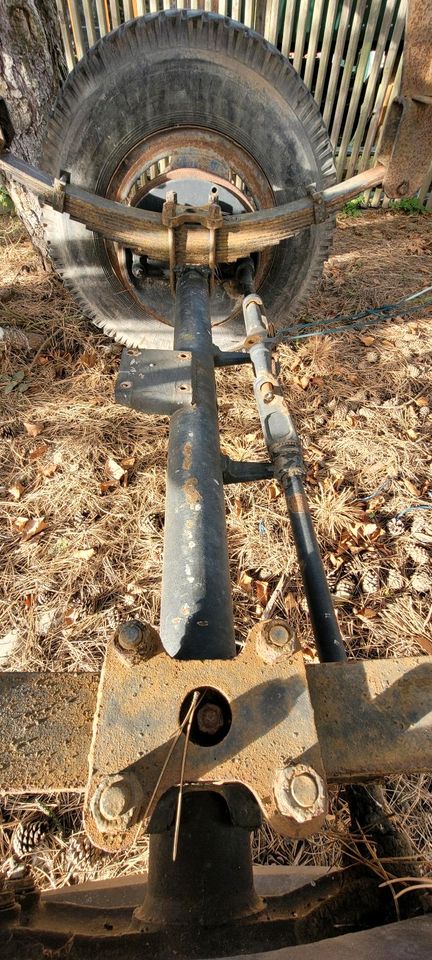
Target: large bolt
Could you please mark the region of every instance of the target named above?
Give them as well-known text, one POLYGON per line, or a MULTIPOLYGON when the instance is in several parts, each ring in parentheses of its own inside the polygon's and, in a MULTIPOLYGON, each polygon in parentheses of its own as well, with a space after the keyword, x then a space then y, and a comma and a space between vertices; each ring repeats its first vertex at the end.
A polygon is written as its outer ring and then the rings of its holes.
POLYGON ((292 635, 287 626, 282 623, 275 623, 271 625, 268 634, 269 640, 274 646, 283 647, 290 641, 292 641, 292 635))
POLYGON ((322 777, 311 767, 305 764, 298 764, 294 766, 288 766, 278 772, 274 786, 274 794, 277 806, 280 814, 294 821, 298 824, 304 824, 321 819, 326 814, 326 789, 322 777))
POLYGON ((112 821, 117 819, 126 813, 130 809, 132 800, 130 787, 126 779, 120 777, 118 780, 104 787, 99 799, 99 807, 102 817, 108 821, 112 821))
POLYGON ((125 831, 137 821, 143 800, 143 790, 139 779, 132 771, 106 777, 101 781, 92 798, 90 806, 96 825, 101 832, 112 834, 125 831))
POLYGON ((139 645, 143 640, 144 636, 143 624, 137 620, 133 620, 120 624, 118 630, 117 637, 117 641, 120 647, 127 652, 136 650, 139 645))
POLYGON ((198 727, 201 732, 209 735, 213 735, 217 734, 224 724, 224 718, 222 709, 218 704, 210 703, 206 703, 197 711, 197 723, 198 727))
POLYGON ((259 656, 267 663, 274 663, 281 659, 291 655, 295 652, 296 644, 295 635, 287 622, 281 619, 272 619, 274 620, 263 621, 253 628, 253 632, 256 639, 256 649, 259 656))

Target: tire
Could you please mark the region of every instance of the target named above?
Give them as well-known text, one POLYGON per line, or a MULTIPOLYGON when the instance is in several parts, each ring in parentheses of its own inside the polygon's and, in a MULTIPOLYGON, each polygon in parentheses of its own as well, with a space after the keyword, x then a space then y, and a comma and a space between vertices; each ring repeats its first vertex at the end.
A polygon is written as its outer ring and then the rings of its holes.
MULTIPOLYGON (((213 14, 190 11, 168 11, 130 21, 98 42, 68 77, 51 117, 43 159, 44 169, 56 176, 67 170, 73 183, 103 196, 120 161, 146 135, 183 125, 209 128, 235 141, 254 159, 270 184, 276 205, 304 197, 309 183, 321 190, 336 182, 332 150, 321 116, 311 95, 288 61, 268 42, 241 24, 213 14)), ((67 217, 47 209, 46 214, 47 238, 54 266, 88 318, 125 344, 143 347, 172 348, 172 311, 163 317, 138 303, 114 272, 104 241, 67 217)), ((335 221, 327 221, 304 230, 273 249, 259 290, 275 328, 285 326, 291 312, 298 311, 319 278, 330 247, 335 221)), ((222 349, 230 349, 244 337, 243 321, 238 307, 222 323, 215 319, 214 340, 222 349)))

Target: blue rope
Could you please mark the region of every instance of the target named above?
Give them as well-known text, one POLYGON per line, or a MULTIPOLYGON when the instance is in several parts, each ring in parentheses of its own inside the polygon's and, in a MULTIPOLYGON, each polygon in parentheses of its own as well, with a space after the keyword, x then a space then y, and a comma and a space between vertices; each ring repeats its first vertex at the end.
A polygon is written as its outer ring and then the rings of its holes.
POLYGON ((384 320, 399 314, 407 315, 432 306, 432 296, 423 299, 421 303, 411 303, 432 290, 431 286, 407 296, 396 303, 384 305, 376 308, 369 308, 350 315, 338 315, 320 320, 313 320, 295 325, 289 328, 285 328, 277 332, 275 339, 279 340, 284 339, 292 341, 314 337, 341 333, 349 329, 363 330, 375 324, 380 320, 384 320), (336 322, 344 325, 336 326, 330 326, 336 322))

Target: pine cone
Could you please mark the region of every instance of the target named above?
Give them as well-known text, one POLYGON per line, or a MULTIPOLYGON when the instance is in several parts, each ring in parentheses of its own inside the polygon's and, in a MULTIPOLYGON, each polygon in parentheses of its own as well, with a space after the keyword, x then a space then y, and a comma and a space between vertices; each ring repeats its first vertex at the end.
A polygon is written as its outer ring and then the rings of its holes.
POLYGON ((391 567, 388 571, 387 578, 387 587, 391 590, 396 592, 401 590, 404 588, 405 582, 403 577, 399 570, 395 567, 391 567))
POLYGON ((70 840, 67 852, 67 858, 70 874, 74 871, 84 873, 90 870, 96 863, 100 856, 100 852, 92 844, 88 837, 84 835, 75 835, 70 840))
POLYGON ((17 827, 13 831, 11 843, 12 849, 15 855, 20 858, 28 854, 45 839, 50 830, 50 824, 47 818, 41 818, 37 817, 30 821, 19 823, 17 827))
POLYGON ((432 578, 427 572, 423 571, 418 571, 411 577, 411 584, 413 588, 417 593, 421 594, 425 594, 431 591, 432 587, 432 578))
POLYGON ((0 439, 4 439, 6 440, 13 439, 17 434, 17 426, 11 422, 0 427, 0 439))
POLYGON ((421 566, 428 565, 430 557, 426 549, 422 546, 421 546, 414 543, 407 546, 407 552, 409 556, 413 561, 416 565, 421 566))
POLYGON ((356 587, 355 579, 351 576, 345 574, 338 582, 335 588, 333 596, 334 603, 337 605, 341 605, 345 603, 352 602, 355 593, 356 587))
POLYGON ((402 519, 398 517, 393 517, 388 521, 387 526, 387 532, 391 537, 396 538, 402 535, 405 531, 405 527, 404 523, 402 519))
POLYGON ((432 545, 432 527, 430 517, 426 515, 426 511, 418 511, 418 515, 414 518, 411 529, 411 535, 416 542, 417 543, 425 546, 432 545))
POLYGON ((380 580, 379 571, 373 568, 371 568, 364 573, 362 577, 361 584, 363 593, 369 595, 374 594, 378 592, 380 587, 380 580))

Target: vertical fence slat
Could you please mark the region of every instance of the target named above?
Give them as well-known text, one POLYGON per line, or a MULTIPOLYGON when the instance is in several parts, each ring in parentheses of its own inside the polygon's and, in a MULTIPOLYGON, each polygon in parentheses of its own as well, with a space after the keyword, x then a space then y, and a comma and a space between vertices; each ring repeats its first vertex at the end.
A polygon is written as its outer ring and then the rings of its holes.
POLYGON ((355 3, 353 9, 353 14, 349 39, 348 48, 343 69, 342 77, 338 86, 338 96, 334 119, 330 134, 330 139, 335 147, 338 139, 349 90, 349 87, 352 76, 356 53, 359 43, 360 33, 365 12, 366 6, 366 0, 360 0, 360 2, 355 3))
POLYGON ((104 36, 109 30, 109 27, 107 22, 105 6, 103 0, 96 0, 97 21, 98 21, 100 36, 104 36))
POLYGON ((68 0, 68 5, 69 17, 76 55, 78 60, 83 57, 86 46, 84 39, 81 23, 79 6, 76 0, 68 0))
POLYGON ((72 44, 72 39, 68 21, 68 14, 65 0, 56 0, 58 14, 61 34, 63 42, 66 62, 69 72, 74 68, 75 60, 72 44))
POLYGON ((158 11, 158 5, 157 0, 150 0, 149 7, 150 14, 151 13, 157 13, 158 11))
POLYGON ((351 6, 351 0, 343 0, 336 40, 325 99, 323 114, 323 119, 328 127, 333 111, 336 94, 340 95, 338 84, 341 63, 345 46, 351 6))
POLYGON ((123 0, 124 18, 125 22, 133 18, 134 14, 131 0, 123 0))
POLYGON ((96 42, 97 36, 96 38, 95 24, 92 7, 90 0, 82 0, 83 10, 87 37, 88 46, 93 46, 96 42))
POLYGON ((251 28, 253 27, 253 0, 245 0, 244 19, 245 25, 251 28))
POLYGON ((378 130, 381 122, 386 98, 389 94, 391 81, 394 74, 396 60, 398 55, 402 56, 401 43, 405 27, 406 1, 401 1, 395 26, 387 54, 383 75, 374 102, 373 113, 369 124, 361 160, 359 164, 359 170, 365 170, 369 165, 372 149, 376 142, 378 130))
POLYGON ((323 11, 324 4, 324 0, 314 0, 314 4, 312 16, 311 30, 307 50, 307 54, 304 80, 307 87, 311 90, 316 60, 317 50, 323 11))
POLYGON ((296 0, 286 0, 286 5, 283 29, 281 51, 285 57, 289 57, 291 50, 291 44, 296 12, 296 0))
POLYGON ((218 11, 220 15, 225 16, 227 15, 227 0, 219 0, 218 5, 218 11))
POLYGON ((308 0, 303 0, 300 5, 297 20, 296 39, 294 53, 293 66, 300 74, 302 71, 304 51, 309 10, 309 4, 308 0))
POLYGON ((377 3, 376 5, 372 4, 370 10, 363 43, 355 73, 354 85, 349 102, 348 114, 345 120, 343 133, 338 157, 336 165, 337 173, 340 180, 344 171, 347 154, 352 135, 354 122, 362 92, 366 67, 368 62, 381 5, 377 3))
POLYGON ((279 8, 279 0, 267 0, 266 16, 265 19, 264 35, 267 40, 273 44, 277 43, 278 20, 279 8))
POLYGON ((314 98, 319 108, 321 108, 321 103, 323 96, 324 85, 333 37, 335 20, 337 11, 338 0, 329 0, 324 30, 324 39, 320 53, 318 74, 315 88, 313 92, 314 98))
POLYGON ((119 0, 109 0, 109 3, 111 19, 112 28, 115 29, 120 26, 121 22, 120 10, 119 5, 119 0))
POLYGON ((237 21, 241 21, 240 0, 232 0, 232 18, 237 21))
POLYGON ((350 158, 348 163, 346 176, 350 177, 357 168, 357 163, 367 123, 371 116, 376 90, 379 73, 381 68, 382 60, 385 55, 385 49, 397 0, 391 0, 386 4, 381 25, 374 52, 374 56, 364 95, 359 117, 355 129, 350 158))

